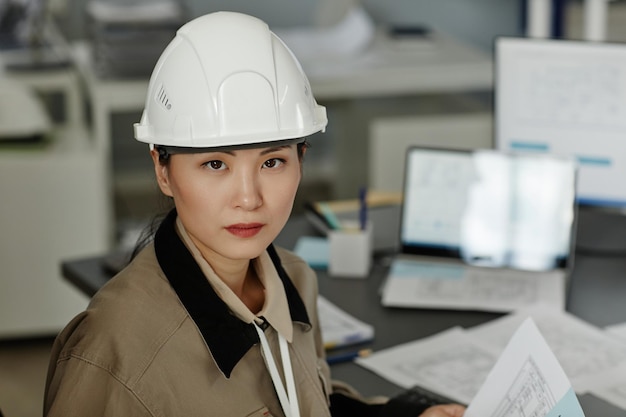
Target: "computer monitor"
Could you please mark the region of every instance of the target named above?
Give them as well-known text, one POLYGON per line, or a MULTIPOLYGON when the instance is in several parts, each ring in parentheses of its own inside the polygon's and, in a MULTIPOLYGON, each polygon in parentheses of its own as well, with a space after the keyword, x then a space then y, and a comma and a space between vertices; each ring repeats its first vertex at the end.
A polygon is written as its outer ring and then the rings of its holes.
POLYGON ((582 206, 626 210, 626 89, 626 44, 592 42, 568 40, 501 37, 495 41, 495 148, 502 150, 520 152, 547 153, 575 158, 579 166, 576 195, 577 201, 582 206))

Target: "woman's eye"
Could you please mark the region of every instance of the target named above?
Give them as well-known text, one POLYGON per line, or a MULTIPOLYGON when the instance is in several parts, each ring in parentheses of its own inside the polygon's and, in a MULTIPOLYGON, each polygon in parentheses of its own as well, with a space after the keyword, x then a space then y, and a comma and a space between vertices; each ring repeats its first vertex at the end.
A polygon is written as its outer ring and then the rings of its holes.
POLYGON ((225 166, 224 162, 217 160, 213 160, 205 163, 206 164, 204 165, 213 170, 220 170, 225 169, 226 165, 225 166))
POLYGON ((269 168, 275 168, 279 166, 284 163, 284 160, 283 160, 279 158, 273 158, 266 161, 265 160, 264 167, 269 168))

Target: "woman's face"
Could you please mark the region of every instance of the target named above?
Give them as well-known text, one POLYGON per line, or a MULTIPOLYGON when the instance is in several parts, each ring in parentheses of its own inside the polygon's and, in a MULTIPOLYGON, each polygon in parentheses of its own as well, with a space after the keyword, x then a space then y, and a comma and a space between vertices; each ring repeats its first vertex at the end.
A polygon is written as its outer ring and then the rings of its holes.
POLYGON ((301 167, 296 144, 282 146, 226 151, 171 155, 169 163, 165 165, 159 164, 157 151, 152 151, 158 182, 163 193, 173 198, 179 216, 186 230, 205 258, 210 262, 224 260, 248 260, 259 256, 275 238, 288 220, 301 177, 301 167))

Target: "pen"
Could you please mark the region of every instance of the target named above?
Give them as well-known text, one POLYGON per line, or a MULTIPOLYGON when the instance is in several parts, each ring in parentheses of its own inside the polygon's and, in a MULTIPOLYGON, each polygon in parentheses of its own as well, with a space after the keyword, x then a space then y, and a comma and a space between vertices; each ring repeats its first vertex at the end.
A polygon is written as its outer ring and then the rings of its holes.
POLYGON ((370 349, 362 349, 360 350, 327 356, 326 360, 329 365, 345 362, 352 361, 352 360, 360 357, 363 358, 371 355, 373 351, 370 349))
POLYGON ((359 191, 359 216, 360 226, 361 230, 365 230, 367 226, 367 187, 361 187, 359 191))

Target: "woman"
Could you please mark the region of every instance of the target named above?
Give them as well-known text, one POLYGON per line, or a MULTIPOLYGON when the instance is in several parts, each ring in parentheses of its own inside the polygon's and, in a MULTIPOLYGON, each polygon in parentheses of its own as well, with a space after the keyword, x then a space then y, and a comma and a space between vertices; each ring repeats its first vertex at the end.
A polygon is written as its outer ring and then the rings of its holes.
MULTIPOLYGON (((295 58, 263 22, 243 14, 223 12, 200 17, 183 26, 157 63, 150 82, 146 106, 140 122, 135 127, 136 139, 150 144, 158 184, 162 192, 173 199, 175 207, 162 221, 153 239, 126 268, 96 294, 86 311, 76 317, 56 339, 47 382, 44 414, 50 416, 179 416, 214 415, 253 416, 348 416, 418 415, 424 410, 404 403, 375 404, 360 397, 344 384, 331 384, 316 311, 317 284, 315 275, 300 258, 271 244, 288 220, 301 176, 301 162, 308 146, 304 138, 326 128, 326 110, 315 102, 308 82, 295 58), (391 409, 410 408, 406 413, 388 413, 391 409)), ((462 416, 463 407, 451 405, 430 408, 422 415, 431 417, 462 416)))

